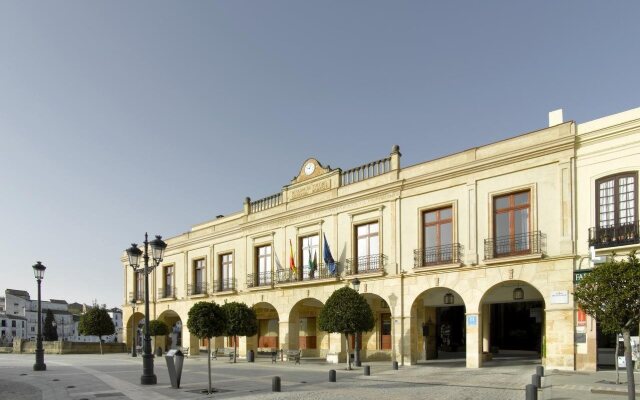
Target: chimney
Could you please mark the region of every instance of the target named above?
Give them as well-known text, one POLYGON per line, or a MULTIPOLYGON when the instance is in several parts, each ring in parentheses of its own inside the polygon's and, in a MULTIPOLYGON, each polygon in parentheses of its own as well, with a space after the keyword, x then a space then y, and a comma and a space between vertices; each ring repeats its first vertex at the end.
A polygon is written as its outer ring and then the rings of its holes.
POLYGON ((557 125, 563 123, 563 109, 559 109, 549 112, 548 117, 549 123, 549 127, 557 125))

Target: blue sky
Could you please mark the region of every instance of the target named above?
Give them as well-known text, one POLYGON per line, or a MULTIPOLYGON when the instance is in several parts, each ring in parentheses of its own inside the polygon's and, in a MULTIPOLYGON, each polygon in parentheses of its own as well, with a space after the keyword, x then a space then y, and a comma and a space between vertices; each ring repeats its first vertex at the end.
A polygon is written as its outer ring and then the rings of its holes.
POLYGON ((305 158, 316 157, 321 163, 345 169, 388 155, 393 144, 400 145, 405 166, 545 127, 549 110, 564 108, 565 118, 582 122, 640 106, 640 43, 640 2, 543 1, 539 2, 487 1, 214 1, 74 1, 40 2, 0 0, 0 253, 2 261, 0 288, 24 289, 37 294, 31 267, 38 259, 48 266, 43 287, 43 297, 121 306, 123 296, 122 250, 143 238, 144 232, 173 236, 217 215, 240 211, 245 196, 256 199, 278 192, 298 171, 305 158))

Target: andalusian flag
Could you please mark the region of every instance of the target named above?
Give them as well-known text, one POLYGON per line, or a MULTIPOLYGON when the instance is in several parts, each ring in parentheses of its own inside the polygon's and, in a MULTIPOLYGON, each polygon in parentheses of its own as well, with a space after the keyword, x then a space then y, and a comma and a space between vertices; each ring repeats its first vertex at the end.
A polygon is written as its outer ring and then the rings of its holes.
POLYGON ((309 248, 308 253, 308 261, 310 274, 317 270, 317 254, 314 250, 314 254, 312 259, 311 248, 309 248))
POLYGON ((297 268, 296 268, 293 250, 292 244, 290 239, 290 257, 289 261, 290 269, 293 273, 296 273, 297 272, 297 268))

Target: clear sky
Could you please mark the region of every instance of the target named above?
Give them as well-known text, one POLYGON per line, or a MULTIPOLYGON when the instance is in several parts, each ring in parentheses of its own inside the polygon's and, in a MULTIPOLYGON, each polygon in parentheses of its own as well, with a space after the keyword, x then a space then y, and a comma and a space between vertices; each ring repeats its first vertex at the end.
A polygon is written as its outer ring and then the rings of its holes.
POLYGON ((189 230, 192 225, 239 210, 246 195, 256 199, 279 192, 297 173, 306 157, 316 157, 322 164, 347 169, 388 155, 394 143, 400 146, 405 166, 545 127, 549 111, 564 107, 565 118, 582 122, 640 106, 640 2, 545 1, 529 2, 497 1, 83 1, 0 1, 0 288, 25 289, 35 297, 36 286, 31 267, 39 259, 47 266, 42 297, 120 306, 123 298, 123 268, 118 259, 131 242, 141 242, 145 231, 170 237, 189 230))

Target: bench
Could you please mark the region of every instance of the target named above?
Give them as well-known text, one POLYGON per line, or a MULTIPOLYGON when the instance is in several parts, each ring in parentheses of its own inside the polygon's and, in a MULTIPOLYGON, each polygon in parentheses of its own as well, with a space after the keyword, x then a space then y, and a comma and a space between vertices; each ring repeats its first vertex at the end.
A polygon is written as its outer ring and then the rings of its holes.
POLYGON ((211 353, 211 358, 217 360, 218 355, 224 356, 228 356, 230 361, 232 361, 234 357, 235 352, 235 348, 224 347, 226 348, 217 348, 213 351, 211 353))
POLYGON ((277 361, 277 355, 278 351, 276 348, 266 347, 258 347, 256 350, 256 356, 269 357, 271 358, 271 362, 274 363, 277 361))
POLYGON ((189 357, 189 349, 191 348, 187 347, 182 347, 180 351, 181 351, 184 357, 187 358, 189 357))
POLYGON ((301 350, 288 350, 286 354, 287 354, 287 361, 292 361, 296 363, 294 364, 300 364, 301 352, 301 350))

